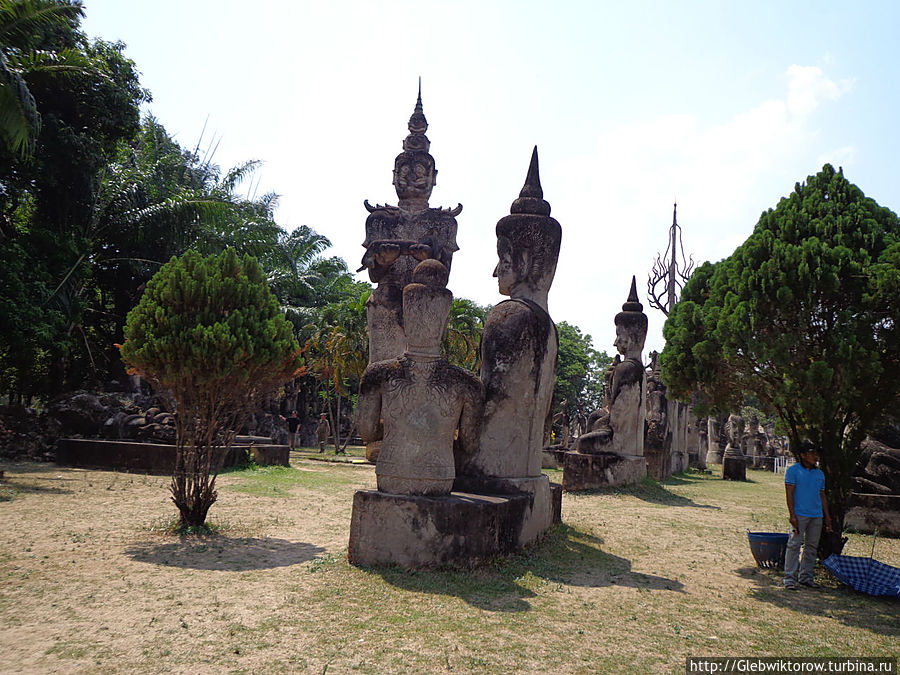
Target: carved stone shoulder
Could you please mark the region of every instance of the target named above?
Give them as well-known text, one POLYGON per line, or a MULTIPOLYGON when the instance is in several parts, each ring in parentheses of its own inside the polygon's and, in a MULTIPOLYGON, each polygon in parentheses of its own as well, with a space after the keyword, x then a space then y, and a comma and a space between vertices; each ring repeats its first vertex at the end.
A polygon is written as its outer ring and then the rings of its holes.
POLYGON ((377 390, 392 379, 402 376, 405 370, 404 366, 398 358, 371 363, 365 370, 360 385, 360 394, 365 395, 377 390))
POLYGON ((471 400, 483 399, 484 389, 481 379, 474 374, 460 367, 442 361, 436 368, 432 376, 432 382, 436 387, 449 386, 454 388, 471 400))
MULTIPOLYGON (((535 304, 520 300, 512 299, 497 304, 492 310, 486 322, 482 339, 483 363, 502 361, 513 355, 525 354, 527 350, 532 352, 544 350, 551 333, 555 328, 549 316, 535 304)), ((540 362, 543 355, 539 353, 535 355, 540 362)))

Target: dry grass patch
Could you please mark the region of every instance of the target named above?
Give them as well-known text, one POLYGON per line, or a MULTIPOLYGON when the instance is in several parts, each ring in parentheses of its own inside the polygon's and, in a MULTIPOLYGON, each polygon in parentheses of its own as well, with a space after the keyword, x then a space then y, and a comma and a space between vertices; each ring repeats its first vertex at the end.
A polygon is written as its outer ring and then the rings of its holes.
MULTIPOLYGON (((745 530, 785 530, 787 524, 780 476, 750 471, 751 483, 736 484, 697 474, 675 477, 664 486, 648 481, 634 488, 564 496, 564 524, 528 552, 472 570, 405 571, 395 568, 355 568, 345 561, 353 491, 375 486, 372 467, 310 461, 294 453, 292 468, 235 471, 219 476, 219 499, 210 512, 219 533, 208 537, 165 535, 163 525, 175 516, 165 478, 63 468, 40 464, 5 464, 4 499, 0 504, 0 653, 9 672, 159 673, 424 672, 682 672, 687 655, 898 655, 898 602, 869 598, 838 585, 820 568, 821 590, 785 593, 776 573, 755 568, 745 530)), ((877 558, 900 566, 900 540, 878 539, 877 558)), ((846 553, 867 555, 872 538, 852 534, 846 553)))

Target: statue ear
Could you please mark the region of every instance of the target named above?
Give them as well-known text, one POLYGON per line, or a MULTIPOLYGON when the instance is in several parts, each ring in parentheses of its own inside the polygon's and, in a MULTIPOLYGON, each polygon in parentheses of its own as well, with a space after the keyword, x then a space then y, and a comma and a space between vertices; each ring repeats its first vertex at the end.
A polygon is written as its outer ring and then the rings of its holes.
POLYGON ((515 257, 515 269, 517 281, 523 281, 529 278, 531 270, 530 268, 532 260, 531 252, 526 249, 520 249, 514 253, 515 257))

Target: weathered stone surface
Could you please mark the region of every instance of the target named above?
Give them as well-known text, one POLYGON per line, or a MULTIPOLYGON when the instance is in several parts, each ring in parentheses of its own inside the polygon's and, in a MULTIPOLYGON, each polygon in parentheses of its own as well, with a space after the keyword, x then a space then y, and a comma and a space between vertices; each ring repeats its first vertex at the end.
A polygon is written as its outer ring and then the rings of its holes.
POLYGON ((528 505, 523 512, 517 538, 519 546, 524 546, 538 541, 554 522, 561 522, 561 489, 554 493, 552 484, 546 474, 534 477, 510 478, 495 478, 464 476, 459 476, 454 483, 454 491, 492 495, 509 495, 524 494, 530 497, 528 505), (559 504, 554 503, 558 497, 559 504))
MULTIPOLYGON (((172 475, 175 466, 176 446, 167 444, 87 439, 59 439, 57 446, 57 463, 64 466, 70 466, 111 470, 158 475, 172 475)), ((273 445, 253 445, 250 450, 253 460, 260 465, 272 465, 289 466, 289 446, 273 445)), ((223 464, 225 468, 239 465, 245 460, 248 450, 248 446, 233 446, 228 450, 223 464)))
POLYGON ((348 556, 350 562, 357 565, 380 565, 395 564, 405 568, 419 568, 446 565, 469 567, 496 555, 509 554, 519 549, 521 525, 530 500, 528 494, 504 495, 480 495, 455 492, 441 497, 397 495, 367 490, 355 492, 352 512, 348 556))
POLYGON ((879 534, 894 537, 900 537, 900 494, 870 494, 852 493, 850 500, 849 507, 844 519, 845 528, 865 533, 873 533, 877 529, 879 534))
POLYGON ((639 482, 647 473, 645 457, 624 457, 613 454, 584 454, 576 452, 567 452, 565 456, 565 464, 563 482, 563 489, 568 492, 629 485, 639 482))
POLYGON ((357 409, 357 423, 361 437, 368 443, 382 441, 376 467, 378 489, 384 492, 414 495, 440 495, 449 493, 455 476, 454 438, 457 451, 464 455, 471 453, 477 444, 483 407, 483 388, 477 377, 461 368, 449 364, 440 354, 440 342, 447 326, 452 295, 445 287, 448 270, 437 260, 425 260, 416 267, 412 282, 404 289, 403 296, 407 345, 402 357, 369 364, 363 375, 357 409))
POLYGON ((585 454, 601 454, 610 453, 625 457, 644 456, 644 446, 646 406, 646 376, 641 356, 647 332, 648 320, 637 295, 635 277, 633 277, 627 301, 623 305, 623 309, 615 318, 617 336, 614 345, 624 359, 613 368, 605 410, 592 415, 588 432, 579 436, 576 442, 576 451, 585 454))
POLYGON ((482 338, 482 358, 481 377, 485 387, 484 420, 478 449, 474 455, 461 461, 461 473, 473 476, 512 478, 537 477, 541 471, 545 424, 549 414, 555 380, 558 345, 557 330, 547 310, 547 296, 554 277, 561 243, 561 225, 550 215, 550 204, 544 200, 539 175, 537 148, 534 148, 524 187, 510 208, 510 215, 498 221, 496 228, 499 263, 494 271, 500 293, 511 298, 496 305, 487 319, 482 338))
POLYGON ((461 211, 461 205, 453 209, 430 208, 428 201, 436 181, 435 159, 429 154, 430 142, 425 134, 428 125, 422 110, 421 90, 408 125, 409 134, 403 143, 403 151, 395 159, 393 183, 398 197, 398 206, 380 205, 373 207, 365 202, 369 215, 366 222, 365 252, 360 269, 368 268, 371 281, 378 285, 367 302, 367 319, 369 331, 369 363, 400 356, 407 345, 403 329, 402 289, 412 281, 412 273, 417 263, 427 258, 439 260, 449 271, 454 251, 459 250, 456 243, 457 223, 455 218, 461 211))
POLYGON ((719 421, 713 416, 709 416, 707 423, 708 427, 707 442, 707 451, 705 461, 706 465, 715 464, 722 464, 722 450, 719 442, 720 428, 719 421))
POLYGON ((745 481, 746 477, 746 469, 747 461, 740 448, 740 443, 744 435, 744 418, 737 414, 731 414, 728 419, 725 428, 728 439, 728 443, 723 454, 722 462, 723 466, 723 479, 745 481))

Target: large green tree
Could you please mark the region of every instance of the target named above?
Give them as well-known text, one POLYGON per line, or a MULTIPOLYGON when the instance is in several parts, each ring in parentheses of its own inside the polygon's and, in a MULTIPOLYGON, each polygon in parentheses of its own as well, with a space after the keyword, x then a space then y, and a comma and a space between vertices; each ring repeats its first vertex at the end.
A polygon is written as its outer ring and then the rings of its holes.
MULTIPOLYGON (((102 171, 111 161, 121 140, 133 138, 139 128, 139 105, 148 95, 140 86, 134 64, 122 55, 123 45, 88 40, 78 27, 81 12, 79 3, 45 0, 7 0, 0 8, 0 46, 4 60, 2 77, 20 82, 18 101, 32 105, 39 115, 30 125, 26 151, 13 137, 18 133, 8 128, 0 148, 0 298, 6 319, 0 327, 0 388, 14 400, 42 396, 83 381, 94 368, 90 328, 85 328, 86 297, 91 283, 90 248, 86 242, 100 188, 102 171)), ((0 105, 14 113, 17 104, 9 100, 10 89, 3 87, 5 99, 0 105)))
POLYGON ((120 355, 129 366, 163 390, 171 392, 176 412, 176 465, 171 487, 173 501, 178 505, 182 527, 203 527, 209 509, 216 499, 215 480, 224 458, 223 448, 230 448, 234 435, 260 400, 297 374, 302 362, 299 347, 258 262, 248 255, 241 259, 230 248, 222 254, 205 258, 192 250, 164 265, 150 282, 137 307, 129 313, 120 355))
POLYGON ((37 103, 27 81, 32 78, 65 77, 74 73, 90 73, 93 65, 80 50, 64 45, 46 44, 48 35, 71 32, 84 15, 81 1, 63 2, 56 0, 0 0, 0 140, 12 154, 26 159, 32 152, 41 124, 41 118, 37 103))
POLYGON ((836 534, 825 541, 826 551, 839 551, 845 505, 863 438, 883 420, 900 392, 900 234, 900 221, 894 212, 877 204, 829 164, 762 215, 751 236, 730 256, 717 264, 707 263, 696 271, 665 325, 666 345, 661 357, 663 379, 672 395, 684 399, 698 391, 703 404, 723 412, 739 408, 745 392, 754 394, 764 408, 777 414, 796 449, 805 437, 821 448, 820 460, 836 534))

